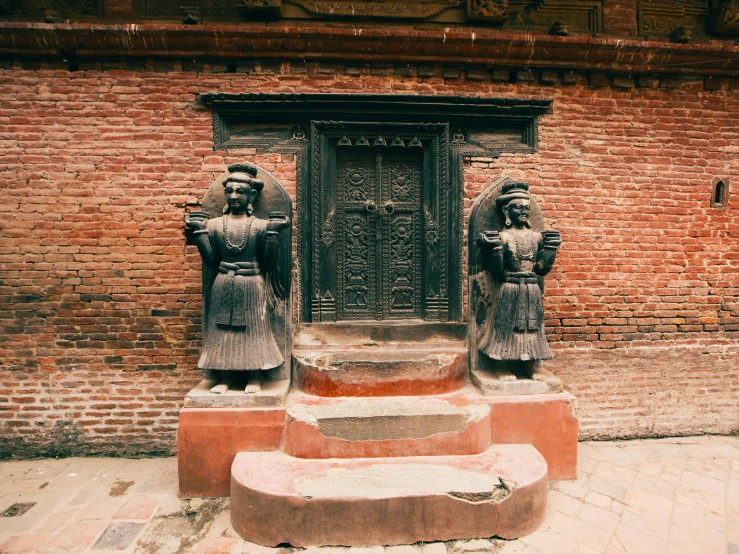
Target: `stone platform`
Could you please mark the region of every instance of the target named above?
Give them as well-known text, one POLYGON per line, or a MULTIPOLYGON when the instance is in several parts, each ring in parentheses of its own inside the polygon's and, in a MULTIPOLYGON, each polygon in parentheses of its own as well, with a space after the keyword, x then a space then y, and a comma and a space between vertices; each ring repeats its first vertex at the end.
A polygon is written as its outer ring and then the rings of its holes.
POLYGON ((464 325, 433 323, 379 325, 361 322, 350 325, 313 325, 296 334, 292 360, 292 389, 285 382, 271 383, 255 396, 234 390, 220 396, 208 393, 209 383, 203 382, 187 395, 187 404, 180 414, 179 447, 180 492, 188 496, 231 496, 233 528, 247 540, 270 546, 286 543, 296 546, 397 544, 491 536, 514 538, 530 533, 543 521, 547 480, 576 478, 577 424, 574 399, 553 375, 521 380, 509 375, 476 372, 471 383, 464 325))
POLYGON ((180 478, 180 495, 190 497, 228 496, 230 492, 230 467, 237 453, 283 449, 296 455, 324 458, 321 449, 324 445, 335 456, 400 456, 413 452, 441 453, 430 448, 445 446, 447 454, 455 443, 467 453, 481 452, 492 444, 532 444, 547 461, 549 479, 575 479, 577 463, 577 420, 575 415, 576 401, 569 393, 511 396, 484 396, 469 384, 463 391, 420 399, 413 397, 389 399, 402 405, 432 398, 431 408, 443 404, 460 407, 458 412, 447 408, 441 423, 435 423, 421 433, 430 415, 400 408, 393 413, 387 405, 375 412, 332 412, 329 407, 341 404, 348 399, 324 398, 293 392, 287 397, 286 406, 253 408, 184 408, 180 411, 178 438, 178 459, 180 478), (371 433, 374 440, 348 440, 363 436, 351 433, 371 433), (320 420, 310 413, 319 409, 320 420), (408 437, 398 438, 399 433, 408 433, 408 437), (480 416, 480 421, 469 421, 480 416))
POLYGON ((252 541, 269 546, 285 543, 295 546, 331 545, 358 546, 381 544, 391 545, 452 539, 462 537, 491 537, 514 538, 528 534, 540 525, 545 515, 547 480, 546 462, 531 445, 498 445, 474 456, 437 456, 336 460, 298 460, 280 452, 238 454, 233 464, 231 492, 231 520, 235 530, 252 541))

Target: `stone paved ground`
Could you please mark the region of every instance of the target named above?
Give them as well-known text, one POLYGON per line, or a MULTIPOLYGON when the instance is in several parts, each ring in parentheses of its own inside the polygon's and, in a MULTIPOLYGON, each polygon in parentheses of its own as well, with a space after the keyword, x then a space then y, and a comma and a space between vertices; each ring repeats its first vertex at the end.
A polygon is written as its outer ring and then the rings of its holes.
MULTIPOLYGON (((579 480, 550 484, 547 522, 535 533, 518 541, 476 540, 393 547, 306 549, 303 554, 468 554, 481 551, 508 554, 583 554, 602 553, 739 554, 739 438, 714 436, 618 442, 580 443, 579 480)), ((229 524, 228 499, 178 500, 176 459, 127 460, 98 458, 0 462, 0 512, 14 505, 34 504, 25 514, 0 518, 0 552, 132 552, 149 554, 196 552, 200 553, 291 554, 290 549, 265 548, 239 539, 229 524)))

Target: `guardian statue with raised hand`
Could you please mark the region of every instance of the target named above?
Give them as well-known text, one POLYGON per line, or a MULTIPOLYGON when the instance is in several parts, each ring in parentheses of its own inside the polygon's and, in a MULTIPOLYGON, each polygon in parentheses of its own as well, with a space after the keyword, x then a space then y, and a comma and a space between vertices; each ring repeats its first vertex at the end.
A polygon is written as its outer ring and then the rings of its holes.
POLYGON ((277 269, 280 248, 279 233, 290 225, 290 218, 284 213, 272 212, 267 220, 253 216, 253 204, 265 183, 256 178, 258 169, 253 164, 241 163, 228 166, 229 175, 223 182, 226 204, 222 217, 210 218, 205 212, 190 212, 185 219, 186 226, 192 230, 198 250, 205 265, 216 270, 207 294, 203 326, 203 346, 198 366, 217 378, 218 383, 210 389, 212 393, 225 393, 234 380, 234 372, 247 372, 245 393, 255 393, 261 389, 261 374, 283 364, 283 357, 273 335, 271 324, 271 312, 281 291, 274 276, 277 269))
POLYGON ((506 368, 522 376, 533 377, 539 361, 554 358, 544 334, 543 290, 543 278, 552 269, 561 240, 559 232, 554 230, 532 231, 529 221, 531 203, 528 183, 510 182, 503 186, 502 193, 496 200, 497 207, 502 210, 505 220, 505 228, 501 231, 486 231, 480 234, 477 241, 481 251, 481 260, 483 268, 490 273, 494 284, 485 332, 478 344, 478 350, 490 359, 507 363, 506 368))

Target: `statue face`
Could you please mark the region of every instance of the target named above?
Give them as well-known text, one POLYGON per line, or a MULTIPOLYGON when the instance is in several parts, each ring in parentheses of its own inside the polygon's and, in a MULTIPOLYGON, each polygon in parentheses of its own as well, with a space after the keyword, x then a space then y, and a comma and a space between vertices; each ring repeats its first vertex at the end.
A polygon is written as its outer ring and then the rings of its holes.
POLYGON ((529 200, 517 199, 511 201, 507 206, 507 211, 508 215, 514 227, 521 227, 525 226, 528 220, 530 212, 530 204, 529 200))
POLYGON ((228 182, 224 189, 226 200, 232 213, 237 214, 245 213, 248 205, 252 203, 254 198, 253 192, 248 184, 236 182, 228 182))

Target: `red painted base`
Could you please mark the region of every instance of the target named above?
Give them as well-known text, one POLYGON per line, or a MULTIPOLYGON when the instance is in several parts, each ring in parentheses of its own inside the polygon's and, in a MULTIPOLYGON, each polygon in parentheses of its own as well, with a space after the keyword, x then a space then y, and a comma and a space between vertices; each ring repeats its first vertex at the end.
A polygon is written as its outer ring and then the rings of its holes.
POLYGON ((231 465, 237 453, 244 451, 270 451, 279 449, 285 424, 285 408, 183 408, 179 414, 178 452, 179 494, 183 497, 224 497, 230 495, 231 465))
MULTIPOLYGON (((186 497, 230 496, 230 469, 237 452, 271 451, 286 448, 285 440, 291 440, 294 448, 296 437, 301 437, 298 427, 287 433, 286 408, 183 408, 180 413, 178 452, 180 495, 186 497)), ((541 454, 548 465, 548 479, 576 479, 578 424, 575 414, 576 399, 568 393, 541 395, 501 397, 484 397, 469 387, 462 391, 434 397, 459 406, 489 404, 490 412, 483 419, 475 422, 463 434, 473 431, 476 437, 482 429, 490 433, 489 444, 532 444, 541 454)), ((395 451, 398 441, 377 441, 371 456, 417 455, 423 444, 436 439, 432 437, 418 437, 418 447, 405 445, 404 453, 395 451)), ((486 448, 477 439, 472 450, 468 444, 458 454, 469 454, 486 448)), ((315 435, 319 432, 308 425, 299 425, 303 435, 308 430, 315 435)), ((337 399, 312 398, 315 403, 335 403, 337 399)), ((321 436, 321 443, 337 443, 336 439, 321 436)), ((324 456, 312 451, 310 457, 320 458, 324 456)), ((361 453, 352 451, 352 455, 368 456, 367 452, 361 453)), ((445 449, 444 454, 456 454, 445 449)), ((404 439, 404 444, 415 439, 404 439)))

